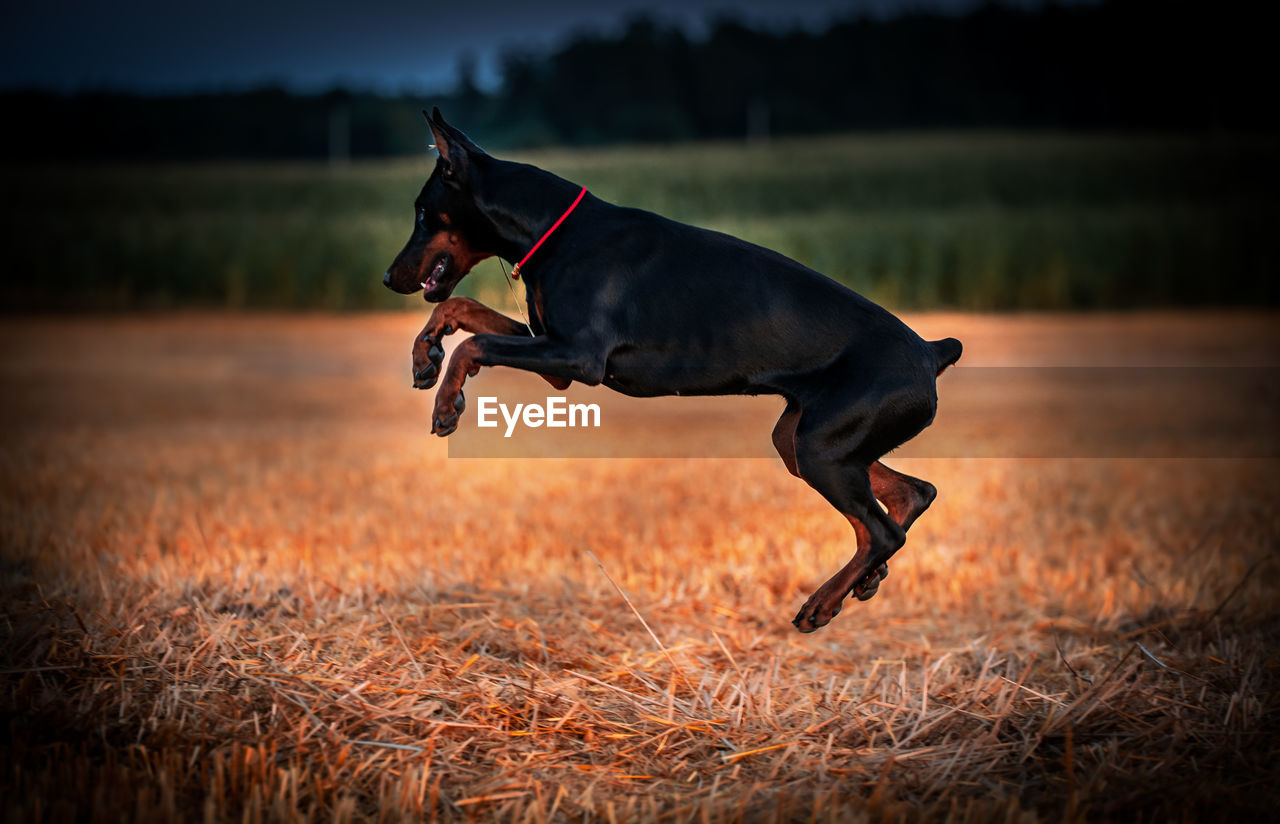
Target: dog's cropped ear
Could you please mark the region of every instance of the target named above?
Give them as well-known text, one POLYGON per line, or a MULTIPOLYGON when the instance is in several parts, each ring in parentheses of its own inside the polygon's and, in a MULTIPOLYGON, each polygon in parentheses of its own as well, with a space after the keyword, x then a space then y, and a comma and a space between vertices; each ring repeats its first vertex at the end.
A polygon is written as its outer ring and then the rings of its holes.
POLYGON ((437 149, 441 157, 447 162, 451 161, 452 148, 449 142, 449 138, 442 123, 436 121, 440 118, 439 108, 433 108, 433 112, 429 113, 424 109, 423 114, 426 119, 433 136, 433 148, 437 149))
POLYGON ((430 114, 423 111, 433 135, 436 147, 444 161, 443 170, 447 180, 457 183, 466 180, 470 170, 472 156, 482 155, 485 153, 462 133, 445 122, 438 108, 434 108, 430 114))

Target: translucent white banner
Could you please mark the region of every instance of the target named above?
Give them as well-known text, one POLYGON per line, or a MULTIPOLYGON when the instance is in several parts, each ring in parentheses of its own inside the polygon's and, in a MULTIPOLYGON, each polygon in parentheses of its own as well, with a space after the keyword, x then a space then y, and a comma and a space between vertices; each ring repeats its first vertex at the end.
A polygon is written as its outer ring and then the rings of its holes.
MULTIPOLYGON (((1265 367, 956 367, 947 371, 938 381, 939 408, 934 424, 893 454, 908 457, 1086 458, 1280 458, 1280 368, 1265 367)), ((786 402, 778 397, 674 397, 635 399, 598 387, 574 386, 559 392, 534 376, 502 370, 488 370, 466 384, 467 408, 457 432, 449 436, 449 455, 456 458, 555 457, 628 458, 643 457, 774 458, 770 433, 786 402)))

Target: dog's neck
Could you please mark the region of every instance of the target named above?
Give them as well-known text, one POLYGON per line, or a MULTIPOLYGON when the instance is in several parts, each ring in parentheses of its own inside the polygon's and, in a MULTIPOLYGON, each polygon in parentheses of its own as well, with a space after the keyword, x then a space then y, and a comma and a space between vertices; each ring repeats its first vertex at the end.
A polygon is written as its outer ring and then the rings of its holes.
POLYGON ((513 264, 522 258, 574 201, 581 187, 548 172, 529 165, 490 158, 484 173, 484 184, 475 201, 485 226, 485 251, 498 256, 513 264))

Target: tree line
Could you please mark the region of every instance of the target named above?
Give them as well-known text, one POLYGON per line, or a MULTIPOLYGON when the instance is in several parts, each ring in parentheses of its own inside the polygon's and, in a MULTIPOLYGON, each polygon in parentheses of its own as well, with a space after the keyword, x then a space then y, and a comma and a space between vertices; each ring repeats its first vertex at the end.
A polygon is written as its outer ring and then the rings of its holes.
POLYGON ((495 148, 737 138, 858 130, 978 128, 1193 130, 1273 130, 1278 121, 1268 81, 1266 29, 1246 4, 1113 0, 1099 4, 1045 5, 1033 9, 986 5, 962 15, 914 12, 886 19, 859 17, 835 21, 823 31, 756 29, 731 18, 717 19, 701 38, 652 18, 637 17, 615 34, 581 33, 554 51, 507 50, 501 57, 500 85, 489 93, 476 86, 472 61, 460 61, 456 87, 430 96, 388 96, 338 89, 326 94, 303 95, 272 88, 227 93, 156 97, 104 91, 62 95, 36 91, 6 93, 3 101, 10 125, 2 135, 6 158, 164 159, 373 157, 419 153, 425 144, 419 108, 436 104, 481 142, 495 148))

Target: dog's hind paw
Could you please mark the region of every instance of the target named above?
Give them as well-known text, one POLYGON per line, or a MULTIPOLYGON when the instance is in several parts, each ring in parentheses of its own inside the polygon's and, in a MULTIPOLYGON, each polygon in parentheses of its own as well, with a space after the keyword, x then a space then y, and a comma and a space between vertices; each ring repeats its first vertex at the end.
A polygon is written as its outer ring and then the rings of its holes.
MULTIPOLYGON (((844 599, 850 592, 839 582, 839 576, 825 584, 809 598, 791 622, 799 631, 807 633, 815 631, 828 623, 841 612, 844 599)), ((881 564, 878 568, 868 573, 850 591, 860 600, 866 601, 873 596, 881 583, 888 575, 887 564, 881 564)))
POLYGON ((857 599, 861 601, 866 601, 873 597, 877 592, 881 582, 888 576, 888 571, 887 564, 883 564, 878 568, 870 573, 857 584, 855 586, 853 591, 857 599))
POLYGON ((841 611, 841 607, 838 603, 833 607, 825 607, 814 603, 812 597, 797 614, 792 622, 796 629, 803 633, 811 633, 824 626, 832 620, 841 611))
POLYGON ((810 633, 824 626, 841 612, 843 598, 838 591, 831 588, 829 582, 812 594, 791 622, 800 632, 810 633))

